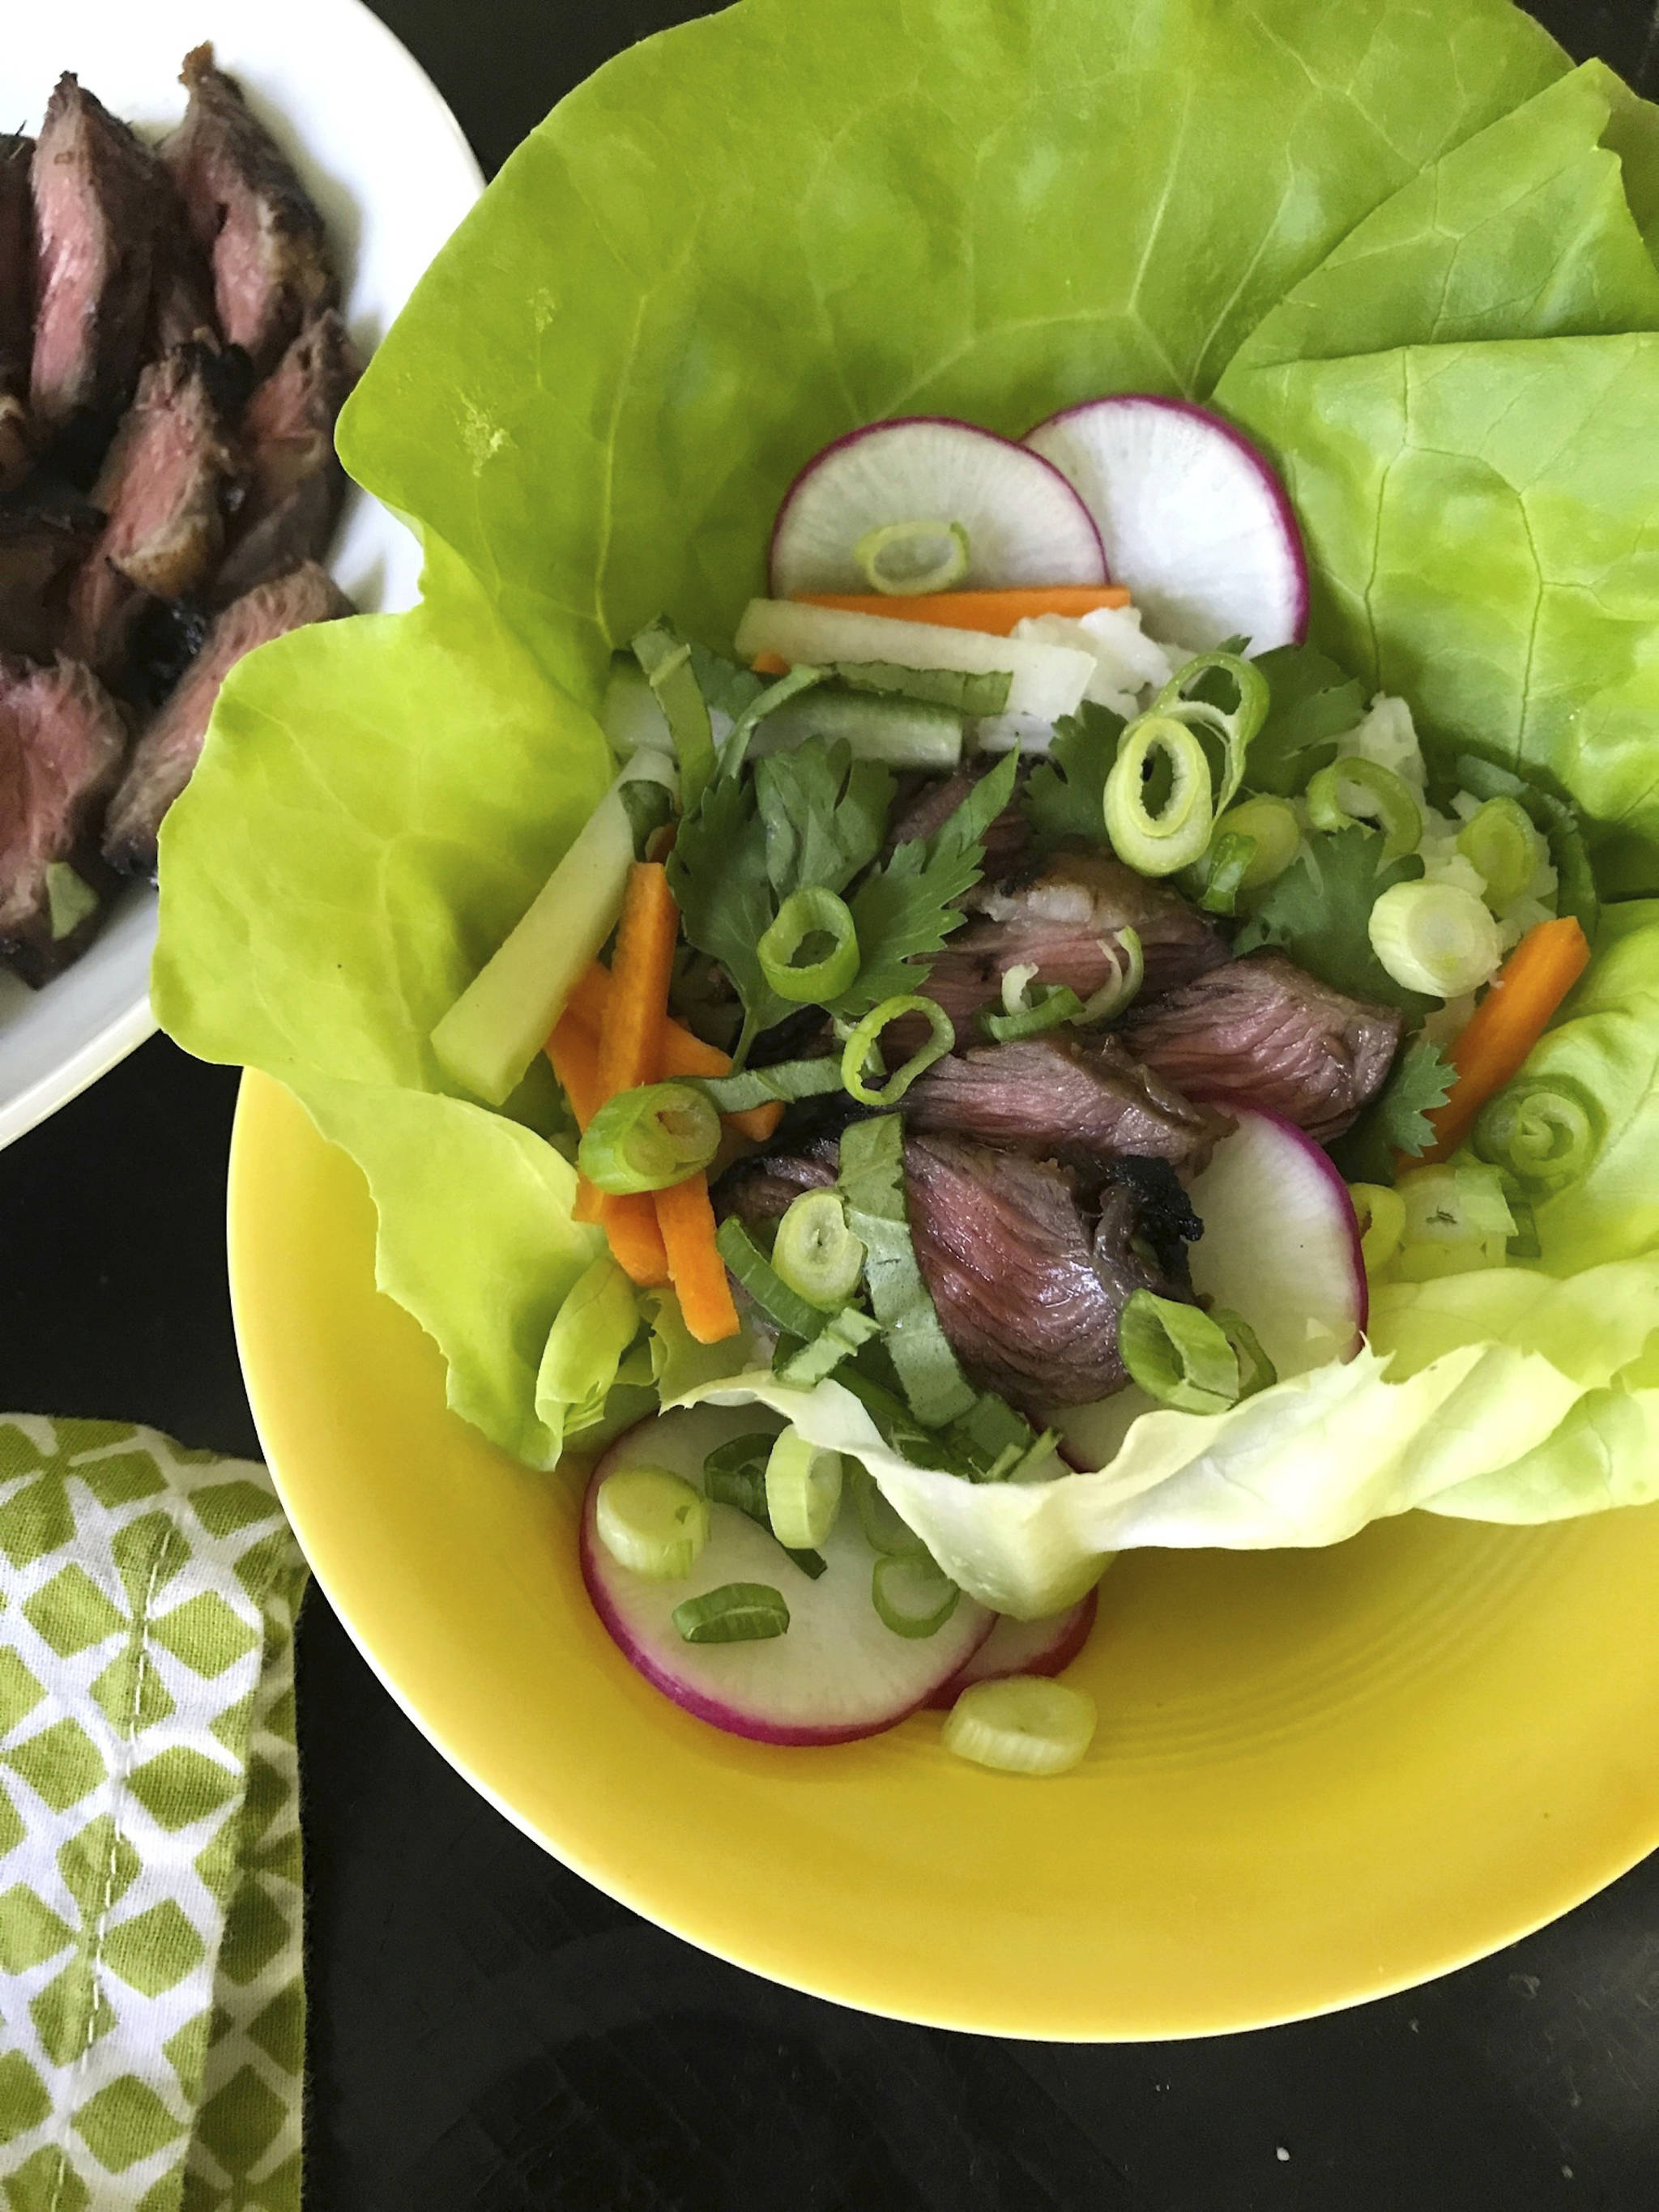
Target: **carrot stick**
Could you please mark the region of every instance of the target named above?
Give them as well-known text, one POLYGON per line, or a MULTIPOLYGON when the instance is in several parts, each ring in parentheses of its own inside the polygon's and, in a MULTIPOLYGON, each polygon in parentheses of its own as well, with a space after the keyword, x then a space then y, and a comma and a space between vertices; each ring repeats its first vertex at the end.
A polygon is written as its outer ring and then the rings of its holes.
MULTIPOLYGON (((596 1033, 568 1008, 547 1040, 545 1048, 556 1077, 565 1092, 580 1131, 584 1133, 602 1101, 598 1071, 598 1040, 596 1033)), ((585 1176, 580 1176, 572 1216, 578 1222, 594 1224, 602 1220, 603 1198, 585 1176)))
POLYGON ((1536 925, 1518 943, 1449 1053, 1457 1075, 1445 1103, 1429 1116, 1436 1131, 1435 1142, 1422 1157, 1425 1164, 1443 1160, 1462 1143, 1486 1102, 1514 1078, 1589 960, 1590 949, 1577 919, 1565 917, 1536 925))
POLYGON ((713 1345, 737 1334, 739 1324, 723 1261, 715 1243, 715 1226, 706 1176, 700 1173, 655 1194, 656 1214, 668 1260, 669 1273, 688 1331, 698 1342, 713 1345))
POLYGON ((680 915, 660 863, 635 862, 630 869, 612 966, 611 988, 599 1033, 599 1075, 604 1098, 658 1079, 662 1037, 680 915))
MULTIPOLYGON (((664 1022, 659 1074, 664 1079, 683 1076, 716 1078, 730 1073, 730 1056, 698 1038, 690 1030, 670 1017, 664 1022)), ((597 961, 584 972, 568 1001, 564 1019, 583 1022, 596 1036, 602 1026, 611 989, 611 971, 597 961)), ((765 1143, 774 1133, 783 1110, 781 1103, 772 1102, 724 1117, 730 1127, 755 1143, 765 1143)), ((578 1121, 586 1126, 578 1108, 578 1121)))
POLYGON ((1020 620, 1051 613, 1075 619, 1088 612, 1128 606, 1131 595, 1126 587, 1109 585, 1014 587, 915 595, 801 593, 795 596, 803 603, 841 611, 869 614, 1008 636, 1020 620))
POLYGON ((671 1280, 668 1258, 651 1193, 621 1195, 606 1194, 600 1197, 601 1218, 613 1255, 635 1283, 642 1287, 660 1287, 671 1280))

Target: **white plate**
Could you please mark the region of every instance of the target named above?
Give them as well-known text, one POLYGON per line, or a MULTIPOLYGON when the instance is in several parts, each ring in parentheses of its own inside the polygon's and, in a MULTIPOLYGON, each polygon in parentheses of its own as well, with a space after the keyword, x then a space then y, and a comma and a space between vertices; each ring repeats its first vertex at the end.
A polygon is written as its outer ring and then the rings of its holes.
MULTIPOLYGON (((404 47, 358 0, 54 0, 44 7, 6 7, 0 49, 0 129, 35 131, 58 75, 70 70, 114 112, 153 138, 172 126, 185 107, 177 73, 185 52, 207 39, 291 155, 325 216, 343 273, 347 319, 361 351, 371 351, 434 255, 483 189, 477 161, 441 96, 404 47)), ((9 1143, 109 1069, 153 1031, 147 976, 156 929, 154 891, 138 885, 125 891, 100 936, 80 961, 39 994, 0 970, 0 1146, 9 1143)), ((417 597, 418 552, 412 537, 377 502, 354 490, 329 564, 343 589, 366 611, 405 608, 417 597)))

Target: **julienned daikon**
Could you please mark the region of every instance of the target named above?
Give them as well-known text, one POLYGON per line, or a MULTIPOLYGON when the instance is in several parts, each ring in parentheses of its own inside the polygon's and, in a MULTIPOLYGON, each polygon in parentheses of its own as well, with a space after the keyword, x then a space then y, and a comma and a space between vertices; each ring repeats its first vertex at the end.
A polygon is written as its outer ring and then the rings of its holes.
POLYGON ((616 926, 635 846, 634 823, 623 793, 629 783, 653 783, 672 793, 678 782, 672 760, 649 747, 641 747, 623 765, 615 781, 516 927, 432 1031, 432 1048, 447 1073, 489 1104, 501 1106, 520 1081, 562 1013, 573 989, 616 926))
POLYGON ((1096 669, 1095 657, 1081 650, 793 602, 757 599, 750 601, 738 627, 734 648, 746 660, 769 654, 793 663, 882 663, 915 669, 946 669, 976 674, 1007 673, 1012 680, 1004 712, 1051 722, 1077 711, 1096 669))

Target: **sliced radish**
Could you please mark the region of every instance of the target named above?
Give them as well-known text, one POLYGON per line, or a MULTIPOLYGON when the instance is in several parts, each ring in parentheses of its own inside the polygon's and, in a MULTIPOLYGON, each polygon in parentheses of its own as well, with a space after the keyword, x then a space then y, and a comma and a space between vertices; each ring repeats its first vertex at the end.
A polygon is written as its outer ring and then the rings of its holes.
POLYGON ((776 1744, 805 1746, 844 1741, 888 1729, 926 1704, 990 1635, 997 1617, 963 1595, 940 1629, 927 1638, 901 1637, 884 1626, 871 1603, 872 1571, 878 1556, 863 1536, 857 1514, 845 1505, 821 1548, 826 1571, 814 1579, 796 1565, 769 1533, 732 1505, 712 1504, 710 1534, 691 1574, 682 1582, 651 1581, 620 1565, 596 1537, 596 1500, 604 1479, 627 1466, 663 1467, 701 1489, 702 1464, 711 1449, 732 1437, 781 1425, 757 1408, 704 1406, 672 1413, 640 1423, 620 1437, 594 1470, 586 1495, 580 1535, 581 1570, 591 1599, 607 1631, 633 1665, 676 1704, 726 1732, 776 1744), (763 1641, 689 1644, 673 1624, 673 1610, 681 1601, 735 1582, 768 1585, 783 1595, 790 1617, 787 1633, 763 1641))
POLYGON ((1057 1675, 1079 1653, 1092 1628, 1097 1608, 1097 1592, 1092 1589, 1074 1606, 1058 1614, 1029 1621, 999 1616, 990 1635, 951 1679, 932 1695, 927 1703, 935 1709, 948 1709, 963 1690, 974 1682, 1016 1675, 1057 1675))
POLYGON ((1034 642, 933 624, 906 622, 897 611, 890 617, 779 599, 750 600, 737 629, 734 650, 744 660, 771 653, 789 663, 885 663, 914 669, 946 669, 975 673, 1009 672, 1012 679, 1005 712, 1010 715, 1030 715, 1048 722, 1075 712, 1098 665, 1092 653, 1071 647, 1034 642))
POLYGON ((769 555, 770 591, 778 599, 805 592, 860 592, 872 587, 854 550, 874 531, 909 523, 954 526, 966 538, 966 569, 952 578, 953 587, 969 589, 1060 584, 1103 585, 1110 580, 1099 536, 1083 501, 1059 472, 1024 447, 968 422, 944 417, 911 417, 876 423, 838 439, 808 462, 785 495, 775 524, 769 555))
POLYGON ((1354 1354, 1368 1317, 1368 1297, 1358 1226, 1346 1187, 1324 1151, 1305 1133, 1274 1115, 1230 1106, 1237 1128, 1217 1147, 1208 1167, 1190 1184, 1189 1195, 1205 1232, 1191 1250, 1193 1286, 1217 1304, 1236 1310, 1254 1330, 1281 1380, 1354 1354))
POLYGON ((1188 403, 1142 394, 1123 394, 1085 403, 1050 417, 1030 432, 1024 443, 1060 471, 1084 499, 1098 530, 1114 577, 1129 589, 1154 636, 1202 651, 1243 635, 1255 654, 1304 639, 1308 616, 1308 573, 1299 527, 1285 491, 1267 461, 1224 420, 1188 403))

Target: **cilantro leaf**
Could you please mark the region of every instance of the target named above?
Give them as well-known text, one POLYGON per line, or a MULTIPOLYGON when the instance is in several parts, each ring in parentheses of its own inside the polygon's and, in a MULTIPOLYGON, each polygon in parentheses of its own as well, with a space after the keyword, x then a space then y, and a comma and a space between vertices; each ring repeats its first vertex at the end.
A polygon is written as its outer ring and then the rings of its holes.
POLYGON ((1010 752, 977 782, 931 839, 908 841, 898 846, 886 863, 866 877, 850 902, 862 957, 854 985, 834 1004, 832 1011, 848 1019, 864 1014, 888 997, 923 988, 926 974, 909 963, 942 950, 946 936, 965 919, 956 902, 978 880, 982 872, 984 836, 1011 800, 1018 767, 1018 753, 1010 752))
POLYGON ((1421 876, 1424 863, 1413 854, 1376 868, 1382 840, 1372 830, 1352 828, 1334 834, 1313 833, 1299 856, 1278 878, 1244 902, 1250 918, 1235 944, 1241 953, 1267 946, 1283 949, 1305 972, 1352 996, 1416 1012, 1427 1012, 1437 1001, 1403 988, 1387 973, 1370 945, 1367 923, 1376 898, 1395 884, 1421 876))
POLYGON ((695 641, 690 647, 690 663, 710 713, 724 713, 734 721, 767 687, 766 680, 750 669, 714 653, 695 641))
POLYGON ((797 889, 811 884, 838 893, 878 852, 896 787, 893 773, 880 762, 853 759, 847 742, 814 738, 789 751, 766 756, 756 763, 754 781, 765 834, 768 872, 780 903, 797 889))
POLYGON ((1289 797, 1301 791, 1313 775, 1337 757, 1336 740, 1358 726, 1364 712, 1363 687, 1313 646, 1286 646, 1262 653, 1255 664, 1268 681, 1271 700, 1267 719, 1249 746, 1245 771, 1246 786, 1256 791, 1289 797))
POLYGON ((1431 1145, 1435 1133, 1428 1115, 1446 1102, 1456 1073, 1437 1045, 1419 1037, 1400 1055, 1384 1088, 1333 1151, 1346 1179, 1389 1183, 1394 1181, 1394 1158, 1397 1153, 1417 1158, 1431 1145))
POLYGON ((1104 789, 1125 725, 1123 719, 1098 703, 1085 701, 1077 714, 1058 720, 1048 758, 1032 772, 1024 797, 1024 812, 1039 843, 1046 847, 1073 836, 1104 843, 1104 789))

